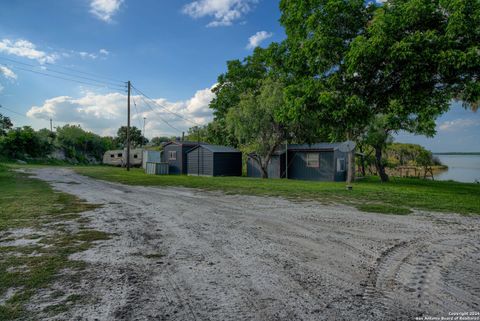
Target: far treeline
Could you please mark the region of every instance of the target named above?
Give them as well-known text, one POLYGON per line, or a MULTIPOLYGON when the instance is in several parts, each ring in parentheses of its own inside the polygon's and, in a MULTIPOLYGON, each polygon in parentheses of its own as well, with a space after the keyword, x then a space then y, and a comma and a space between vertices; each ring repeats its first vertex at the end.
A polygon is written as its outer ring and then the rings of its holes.
POLYGON ((365 149, 372 149, 375 168, 382 181, 388 181, 386 170, 388 159, 385 154, 394 134, 402 131, 430 137, 435 135, 435 120, 449 109, 453 101, 460 101, 465 109, 477 110, 480 97, 480 0, 387 0, 382 4, 361 0, 311 0, 307 1, 280 0, 280 21, 288 38, 280 43, 272 43, 266 49, 256 48, 251 56, 227 62, 227 71, 219 76, 217 85, 213 90, 216 96, 210 105, 214 112, 214 120, 206 126, 190 128, 189 135, 211 143, 236 146, 246 153, 255 153, 266 178, 268 164, 275 150, 283 143, 312 143, 322 141, 336 141, 353 140, 365 149))
MULTIPOLYGON (((126 126, 119 128, 115 137, 103 137, 91 132, 86 131, 78 125, 66 125, 62 127, 57 127, 55 131, 51 131, 47 129, 43 129, 36 131, 28 126, 14 128, 13 124, 9 118, 0 114, 0 161, 6 161, 17 160, 42 163, 49 162, 53 163, 60 162, 91 164, 99 163, 102 159, 103 155, 107 150, 116 149, 123 149, 126 145, 126 126)), ((141 131, 135 127, 131 127, 130 131, 132 147, 142 146, 149 141, 141 135, 141 131)))
MULTIPOLYGON (((102 136, 86 131, 77 125, 66 125, 62 127, 57 127, 55 131, 44 129, 36 131, 30 127, 26 126, 19 128, 14 128, 10 119, 0 114, 0 161, 23 161, 43 163, 56 163, 61 162, 85 164, 93 164, 100 163, 104 154, 107 150, 122 149, 126 147, 126 126, 119 128, 115 137, 102 136)), ((388 143, 384 151, 383 165, 391 170, 399 166, 410 166, 423 167, 442 166, 439 160, 429 151, 418 145, 412 144, 388 143)), ((143 137, 140 130, 135 127, 130 128, 132 148, 144 146, 148 149, 162 149, 162 144, 169 141, 179 139, 175 137, 154 137, 149 141, 143 137)), ((363 156, 357 158, 357 164, 360 170, 360 174, 366 175, 376 174, 374 151, 369 145, 359 145, 359 150, 363 156)), ((186 139, 195 140, 191 133, 186 139)))

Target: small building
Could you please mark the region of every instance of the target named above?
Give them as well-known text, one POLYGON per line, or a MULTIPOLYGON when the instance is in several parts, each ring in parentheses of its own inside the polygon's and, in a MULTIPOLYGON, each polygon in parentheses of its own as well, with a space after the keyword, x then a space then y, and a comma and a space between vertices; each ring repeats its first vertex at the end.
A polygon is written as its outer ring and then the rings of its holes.
MULTIPOLYGON (((122 150, 110 150, 105 152, 103 158, 103 164, 117 166, 122 166, 122 167, 126 166, 126 161, 127 149, 125 148, 122 150)), ((136 166, 140 167, 142 164, 143 149, 130 149, 130 166, 136 166)))
MULTIPOLYGON (((277 151, 273 156, 267 167, 269 178, 282 178, 325 181, 346 181, 347 158, 347 154, 339 150, 340 143, 317 143, 315 144, 289 144, 286 150, 284 148, 277 151)), ((247 160, 247 176, 252 177, 262 177, 260 166, 250 155, 247 160)))
POLYGON ((187 160, 188 175, 209 176, 242 176, 242 153, 236 149, 231 147, 205 144, 201 144, 194 147, 187 152, 188 162, 187 160))
POLYGON ((145 170, 146 168, 146 163, 150 163, 148 162, 155 163, 161 163, 161 151, 148 150, 144 150, 143 152, 142 161, 142 166, 145 170))
POLYGON ((169 163, 169 174, 187 174, 187 152, 199 144, 197 142, 179 141, 174 141, 163 144, 162 162, 169 163))
POLYGON ((169 164, 167 163, 153 162, 147 162, 146 165, 145 169, 145 173, 151 175, 168 175, 169 173, 169 164))

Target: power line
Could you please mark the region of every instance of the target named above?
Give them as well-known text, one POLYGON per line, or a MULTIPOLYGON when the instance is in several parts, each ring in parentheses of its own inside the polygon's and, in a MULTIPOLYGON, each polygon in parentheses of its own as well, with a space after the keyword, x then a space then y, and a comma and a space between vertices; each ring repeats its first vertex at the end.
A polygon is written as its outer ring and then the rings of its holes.
POLYGON ((66 70, 70 70, 70 71, 78 73, 92 76, 97 78, 101 78, 109 81, 116 82, 124 83, 124 81, 103 76, 98 74, 92 73, 76 70, 75 69, 64 66, 46 62, 45 64, 51 65, 54 66, 65 69, 66 70))
MULTIPOLYGON (((132 96, 132 98, 134 105, 135 110, 137 117, 140 115, 138 111, 136 103, 134 98, 132 96)), ((139 129, 142 128, 141 120, 138 117, 138 121, 140 125, 139 129)))
MULTIPOLYGON (((166 124, 171 128, 177 132, 181 132, 182 131, 177 128, 176 128, 167 121, 162 118, 163 117, 158 116, 162 122, 163 121, 166 124)), ((159 112, 154 109, 145 99, 144 97, 140 96, 140 97, 151 110, 158 113, 159 116, 159 112)))
POLYGON ((17 112, 13 110, 7 108, 0 104, 0 109, 3 109, 15 114, 16 114, 25 118, 27 119, 29 118, 25 115, 17 112))
POLYGON ((201 126, 201 124, 187 118, 180 114, 170 110, 170 109, 156 102, 156 101, 145 94, 137 88, 133 86, 132 86, 136 92, 145 97, 151 101, 156 105, 160 107, 168 112, 177 116, 197 126, 201 126))
MULTIPOLYGON (((49 68, 45 70, 47 71, 57 73, 59 74, 82 79, 96 82, 96 83, 109 85, 111 86, 115 86, 122 87, 121 83, 124 83, 119 81, 112 82, 108 81, 100 81, 96 79, 88 77, 80 76, 69 73, 64 72, 55 70, 56 69, 49 68)), ((3 57, 0 57, 0 59, 6 60, 12 63, 18 64, 26 66, 35 68, 39 66, 35 65, 34 65, 22 62, 7 58, 3 57)))
MULTIPOLYGON (((112 88, 111 86, 105 85, 95 84, 87 82, 69 78, 53 75, 46 73, 33 70, 21 67, 15 66, 15 68, 21 70, 31 72, 37 74, 46 76, 59 79, 78 83, 83 84, 89 86, 101 88, 106 88, 118 91, 122 90, 123 91, 125 89, 118 87, 120 88, 112 88)), ((8 66, 4 64, 3 64, 3 66, 8 66)))

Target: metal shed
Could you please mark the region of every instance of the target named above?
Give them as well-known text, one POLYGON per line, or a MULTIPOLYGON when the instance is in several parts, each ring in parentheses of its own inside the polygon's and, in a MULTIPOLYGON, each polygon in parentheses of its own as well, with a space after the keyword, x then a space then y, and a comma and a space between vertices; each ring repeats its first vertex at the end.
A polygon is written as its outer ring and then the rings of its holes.
MULTIPOLYGON (((290 179, 314 180, 323 181, 346 181, 347 157, 347 153, 340 152, 338 148, 342 143, 317 143, 315 144, 289 144, 287 148, 287 158, 285 155, 285 149, 277 152, 269 163, 268 170, 269 177, 276 178, 284 178, 285 174, 290 179), (288 172, 286 173, 285 168, 286 161, 287 163, 288 172)), ((250 156, 247 161, 247 175, 250 177, 261 177, 261 171, 259 166, 250 156)))
POLYGON ((174 141, 163 144, 162 162, 169 163, 169 174, 187 174, 187 157, 186 153, 194 147, 198 145, 198 142, 178 141, 174 141))
POLYGON ((145 170, 146 168, 146 164, 150 162, 153 163, 160 163, 161 161, 161 151, 148 150, 144 150, 143 153, 142 162, 142 166, 145 170))
POLYGON ((201 144, 189 150, 187 154, 188 162, 188 175, 211 176, 242 176, 242 153, 236 149, 231 147, 205 144, 201 144))

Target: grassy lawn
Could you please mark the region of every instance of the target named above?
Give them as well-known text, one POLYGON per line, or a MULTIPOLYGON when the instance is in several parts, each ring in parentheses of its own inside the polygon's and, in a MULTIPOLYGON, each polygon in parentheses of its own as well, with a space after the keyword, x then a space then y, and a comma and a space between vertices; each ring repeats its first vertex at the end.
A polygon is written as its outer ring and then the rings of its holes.
POLYGON ((46 316, 51 316, 63 311, 82 298, 77 295, 65 292, 51 291, 50 286, 60 277, 58 273, 67 269, 73 273, 80 273, 84 267, 84 263, 69 260, 68 256, 73 253, 88 249, 94 241, 109 238, 106 234, 101 232, 90 230, 85 227, 85 221, 78 213, 96 208, 97 205, 88 204, 71 195, 53 191, 47 183, 29 177, 25 174, 12 171, 9 167, 0 164, 0 320, 12 320, 16 319, 33 320, 39 318, 39 312, 46 316), (25 307, 38 292, 51 293, 51 300, 56 303, 48 306, 42 311, 28 311, 25 307), (72 232, 68 227, 76 226, 79 232, 72 232))
POLYGON ((347 191, 344 183, 332 182, 319 182, 292 180, 266 179, 259 179, 243 177, 202 177, 173 175, 161 176, 145 175, 141 169, 133 169, 129 172, 120 168, 100 166, 73 167, 79 173, 93 178, 133 185, 154 186, 177 186, 210 190, 221 190, 227 193, 258 195, 280 196, 295 199, 317 200, 322 202, 331 203, 335 202, 352 205, 364 211, 392 214, 408 214, 412 209, 427 210, 443 212, 453 212, 463 214, 480 214, 480 185, 463 183, 400 178, 393 179, 388 183, 381 183, 374 177, 361 180, 354 184, 353 190, 347 191))

